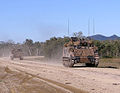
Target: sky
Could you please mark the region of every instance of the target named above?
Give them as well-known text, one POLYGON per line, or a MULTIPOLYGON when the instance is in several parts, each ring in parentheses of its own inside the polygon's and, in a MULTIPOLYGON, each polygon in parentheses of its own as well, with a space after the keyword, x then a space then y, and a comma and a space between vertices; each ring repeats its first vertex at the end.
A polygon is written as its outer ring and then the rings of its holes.
POLYGON ((33 39, 31 40, 43 42, 48 39, 55 36, 57 37, 61 37, 68 36, 68 18, 69 20, 69 36, 73 36, 71 35, 75 32, 83 31, 83 35, 88 36, 88 24, 88 20, 90 20, 90 33, 89 35, 100 34, 107 36, 111 36, 111 35, 115 34, 119 36, 120 32, 120 0, 0 0, 0 41, 3 41, 12 40, 16 42, 21 42, 25 41, 26 37, 28 39, 33 39), (94 21, 94 25, 95 33, 93 33, 93 23, 94 21))

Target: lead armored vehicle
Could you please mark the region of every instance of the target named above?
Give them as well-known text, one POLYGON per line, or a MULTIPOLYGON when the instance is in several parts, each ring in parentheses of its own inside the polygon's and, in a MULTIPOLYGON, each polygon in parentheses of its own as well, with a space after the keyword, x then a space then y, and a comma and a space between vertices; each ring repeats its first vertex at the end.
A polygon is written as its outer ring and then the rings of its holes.
POLYGON ((12 49, 10 58, 12 59, 10 60, 14 60, 14 58, 20 58, 18 59, 23 60, 23 54, 22 49, 12 49))
POLYGON ((80 39, 76 37, 71 37, 71 41, 67 42, 69 43, 64 44, 63 51, 63 58, 62 56, 63 61, 63 65, 67 67, 71 67, 75 65, 74 64, 80 63, 84 63, 87 65, 85 66, 93 67, 97 67, 99 63, 99 61, 98 48, 93 44, 92 40, 86 39, 88 38, 84 39, 80 39))

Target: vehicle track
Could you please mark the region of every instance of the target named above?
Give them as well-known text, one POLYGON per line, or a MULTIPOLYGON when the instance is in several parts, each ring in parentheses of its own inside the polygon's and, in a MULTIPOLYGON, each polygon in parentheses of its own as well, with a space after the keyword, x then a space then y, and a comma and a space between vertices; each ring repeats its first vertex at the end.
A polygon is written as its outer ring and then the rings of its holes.
POLYGON ((39 61, 39 62, 34 61, 36 60, 30 61, 25 60, 21 61, 17 60, 12 61, 8 59, 2 59, 1 57, 0 62, 4 63, 8 63, 4 65, 8 65, 8 66, 16 69, 16 68, 23 71, 28 72, 26 73, 36 75, 44 79, 52 80, 52 82, 57 82, 61 84, 72 86, 78 89, 80 89, 88 91, 91 93, 119 93, 120 87, 120 69, 104 68, 95 68, 81 67, 67 68, 57 64, 56 66, 55 64, 53 65, 45 62, 45 63, 39 61))
POLYGON ((46 83, 52 86, 53 87, 55 87, 61 89, 61 91, 64 91, 62 92, 57 91, 56 93, 89 93, 87 92, 86 92, 77 88, 76 88, 72 86, 66 85, 52 80, 42 77, 39 76, 39 72, 38 74, 34 74, 32 73, 36 71, 32 70, 32 72, 30 68, 29 70, 30 66, 21 64, 15 63, 17 61, 10 61, 6 60, 8 61, 1 59, 0 60, 1 64, 2 63, 6 62, 4 63, 7 63, 7 65, 3 64, 5 66, 9 67, 10 69, 18 71, 26 74, 31 76, 35 78, 37 78, 46 83), (27 66, 27 70, 26 72, 26 68, 27 66))

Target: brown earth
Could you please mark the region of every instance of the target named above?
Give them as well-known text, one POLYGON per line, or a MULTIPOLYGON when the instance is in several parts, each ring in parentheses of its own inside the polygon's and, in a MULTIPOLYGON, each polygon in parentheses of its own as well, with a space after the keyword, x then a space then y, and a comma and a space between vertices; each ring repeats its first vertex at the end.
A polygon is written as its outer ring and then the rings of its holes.
POLYGON ((0 58, 0 65, 1 63, 0 70, 0 91, 3 91, 1 93, 87 93, 83 91, 82 90, 88 91, 90 93, 120 93, 120 69, 106 68, 90 68, 82 66, 76 66, 73 68, 69 68, 63 67, 61 62, 44 62, 39 60, 37 60, 41 58, 29 57, 31 58, 28 57, 21 61, 16 59, 17 60, 12 61, 8 58, 0 58))

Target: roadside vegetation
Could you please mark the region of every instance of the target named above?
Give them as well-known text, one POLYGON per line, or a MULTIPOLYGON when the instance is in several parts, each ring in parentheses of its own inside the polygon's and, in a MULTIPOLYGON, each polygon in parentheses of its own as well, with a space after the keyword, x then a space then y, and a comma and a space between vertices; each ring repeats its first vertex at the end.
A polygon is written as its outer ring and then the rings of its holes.
MULTIPOLYGON (((26 39, 22 44, 18 43, 14 43, 14 41, 10 40, 7 42, 0 42, 0 54, 1 58, 3 56, 8 56, 10 55, 10 51, 14 48, 21 48, 23 51, 25 56, 44 56, 48 58, 55 58, 60 59, 62 56, 62 49, 64 44, 70 41, 70 37, 62 37, 64 38, 58 37, 54 37, 50 38, 50 40, 46 40, 45 42, 34 42, 34 41, 30 39, 26 39)), ((120 40, 111 40, 101 41, 93 40, 94 44, 98 47, 98 51, 100 56, 100 58, 119 58, 120 56, 120 40)), ((80 38, 84 38, 84 35, 83 37, 82 32, 77 32, 79 33, 74 33, 74 36, 76 36, 80 38)))
POLYGON ((94 44, 98 47, 98 51, 101 58, 119 58, 120 56, 120 40, 107 40, 105 41, 94 41, 94 44))
POLYGON ((120 68, 120 58, 103 58, 99 60, 101 61, 100 62, 98 67, 103 68, 112 68, 116 69, 120 68))

